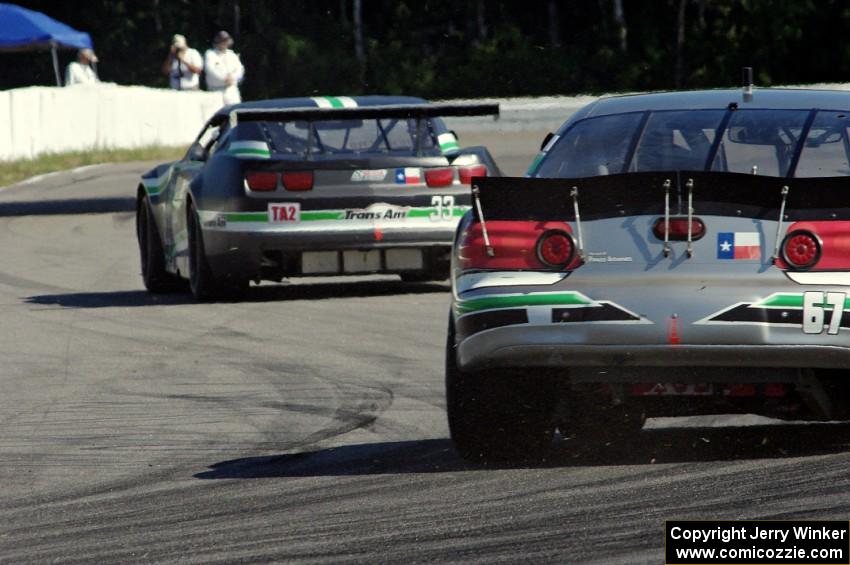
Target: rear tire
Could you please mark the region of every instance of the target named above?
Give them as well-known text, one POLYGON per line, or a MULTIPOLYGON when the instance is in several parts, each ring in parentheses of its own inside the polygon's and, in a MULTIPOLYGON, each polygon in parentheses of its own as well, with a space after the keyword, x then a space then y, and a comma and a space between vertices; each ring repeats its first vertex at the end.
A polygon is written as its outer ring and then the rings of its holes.
POLYGON ((450 321, 448 334, 446 360, 446 392, 448 421, 451 438, 461 457, 472 462, 532 462, 541 460, 549 450, 554 430, 552 419, 556 402, 554 380, 545 376, 533 376, 519 371, 493 370, 470 372, 460 370, 457 365, 454 329, 450 321))
POLYGON ((141 266, 141 272, 144 284, 147 290, 152 293, 167 293, 185 290, 185 283, 176 275, 170 273, 166 270, 164 250, 159 232, 155 222, 148 197, 144 196, 138 201, 136 213, 136 224, 137 240, 139 245, 141 266))
POLYGON ((188 243, 189 251, 189 282, 192 293, 198 301, 207 301, 219 299, 228 300, 237 300, 245 296, 249 282, 245 277, 231 276, 225 281, 216 278, 211 269, 207 260, 203 239, 203 235, 195 206, 190 202, 188 210, 187 227, 189 239, 188 243))

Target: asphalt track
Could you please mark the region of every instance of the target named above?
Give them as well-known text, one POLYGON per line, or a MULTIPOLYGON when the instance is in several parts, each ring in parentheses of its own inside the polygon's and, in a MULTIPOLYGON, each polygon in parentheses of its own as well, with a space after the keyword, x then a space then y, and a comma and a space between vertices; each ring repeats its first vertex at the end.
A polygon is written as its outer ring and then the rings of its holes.
MULTIPOLYGON (((850 514, 850 461, 846 426, 728 426, 757 420, 712 419, 704 429, 689 421, 654 421, 634 440, 593 446, 560 439, 548 461, 534 468, 470 466, 457 458, 447 437, 442 368, 448 301, 446 284, 407 285, 388 277, 307 280, 252 288, 246 302, 199 305, 184 295, 152 297, 141 286, 129 196, 143 164, 107 165, 52 176, 0 192, 0 563, 262 562, 453 562, 661 563, 665 518, 848 518, 850 514)), ((508 173, 520 173, 535 151, 543 132, 487 139, 508 173)))

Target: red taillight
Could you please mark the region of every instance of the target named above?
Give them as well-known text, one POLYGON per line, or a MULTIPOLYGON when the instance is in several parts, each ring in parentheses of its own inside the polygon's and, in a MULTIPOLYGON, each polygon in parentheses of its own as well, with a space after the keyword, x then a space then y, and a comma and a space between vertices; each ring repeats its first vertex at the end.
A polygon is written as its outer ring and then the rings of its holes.
POLYGON ((432 187, 443 187, 451 185, 454 179, 454 168, 434 168, 432 169, 425 169, 425 178, 427 186, 432 187))
MULTIPOLYGON (((687 240, 688 226, 688 221, 687 217, 671 217, 669 220, 669 240, 676 241, 682 241, 687 240)), ((701 219, 695 217, 691 219, 692 240, 696 241, 700 239, 705 235, 705 225, 701 219)), ((653 226, 653 233, 659 240, 664 240, 665 228, 666 223, 664 218, 660 217, 655 222, 653 226)))
POLYGON ((461 184, 470 185, 473 177, 485 177, 489 174, 486 165, 480 164, 466 167, 461 167, 458 169, 460 182, 461 184))
POLYGON ((245 177, 249 188, 253 191, 274 191, 277 186, 277 182, 278 174, 274 172, 246 172, 245 177))
POLYGON ((575 246, 571 236, 566 232, 559 230, 551 230, 543 234, 538 241, 536 247, 538 257, 542 263, 550 267, 561 268, 565 266, 571 262, 575 253, 575 246))
POLYGON ((782 245, 782 259, 791 267, 797 269, 806 269, 811 267, 819 260, 821 253, 821 244, 819 238, 812 232, 805 230, 796 230, 787 234, 782 245))
POLYGON ((546 240, 546 257, 554 261, 563 259, 567 247, 563 239, 558 238, 549 240, 545 238, 566 234, 570 246, 574 247, 571 237, 569 225, 563 222, 517 221, 494 220, 486 222, 489 241, 494 252, 492 256, 487 253, 480 222, 473 222, 463 229, 458 237, 457 251, 458 265, 461 269, 529 270, 572 269, 581 263, 574 250, 567 264, 546 263, 542 260, 538 250, 542 241, 546 240))
POLYGON ((285 189, 291 191, 302 191, 311 190, 313 187, 314 177, 312 171, 284 171, 282 174, 282 181, 285 189))

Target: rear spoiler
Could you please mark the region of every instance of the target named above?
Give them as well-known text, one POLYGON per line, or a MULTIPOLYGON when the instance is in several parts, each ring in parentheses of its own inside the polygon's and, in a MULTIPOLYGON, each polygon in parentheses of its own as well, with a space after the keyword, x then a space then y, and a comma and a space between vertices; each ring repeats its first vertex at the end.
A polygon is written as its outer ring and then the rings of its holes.
POLYGON ((781 212, 785 220, 850 219, 850 177, 788 178, 735 173, 695 171, 670 171, 664 172, 628 173, 584 178, 556 179, 504 177, 483 177, 473 179, 472 192, 482 209, 474 214, 480 219, 481 213, 488 220, 575 220, 580 209, 580 220, 587 220, 645 214, 665 214, 665 199, 671 214, 687 215, 689 196, 696 215, 730 215, 762 219, 778 219, 781 212))
POLYGON ((370 106, 343 108, 302 108, 234 109, 229 114, 230 127, 235 126, 238 122, 275 120, 280 121, 314 121, 356 119, 409 119, 418 119, 453 116, 484 116, 488 115, 499 116, 499 104, 469 104, 436 103, 432 104, 409 104, 370 106))

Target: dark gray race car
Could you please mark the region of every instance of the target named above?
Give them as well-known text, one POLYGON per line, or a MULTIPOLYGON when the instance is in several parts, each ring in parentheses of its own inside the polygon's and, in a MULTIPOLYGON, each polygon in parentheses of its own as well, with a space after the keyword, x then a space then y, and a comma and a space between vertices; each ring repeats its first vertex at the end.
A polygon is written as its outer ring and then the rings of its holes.
POLYGON ((645 416, 748 412, 789 419, 847 419, 850 415, 850 165, 850 92, 765 89, 750 93, 730 90, 652 94, 601 99, 579 111, 546 141, 527 178, 479 179, 472 184, 476 210, 460 223, 453 256, 453 302, 447 350, 447 405, 452 438, 467 458, 541 455, 549 444, 555 425, 567 435, 640 429, 645 416))
POLYGON ((440 116, 497 115, 498 105, 430 104, 419 98, 368 96, 279 99, 224 107, 210 119, 182 160, 159 166, 143 175, 137 193, 137 230, 144 283, 152 293, 181 289, 186 278, 197 299, 239 297, 251 280, 278 280, 289 276, 367 273, 398 273, 406 280, 429 280, 447 277, 451 242, 458 220, 470 208, 469 183, 475 177, 501 174, 485 147, 461 148, 454 133, 447 129, 440 116))

